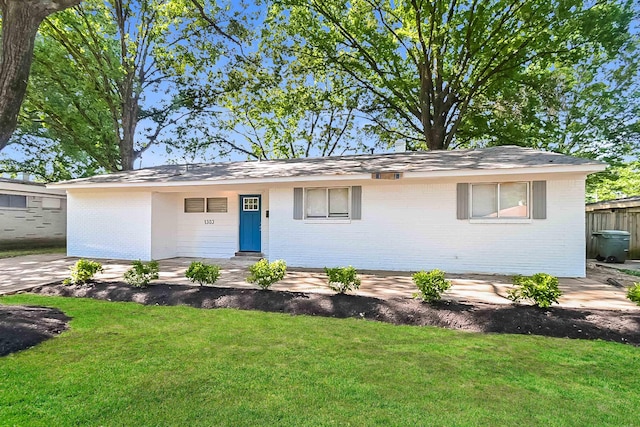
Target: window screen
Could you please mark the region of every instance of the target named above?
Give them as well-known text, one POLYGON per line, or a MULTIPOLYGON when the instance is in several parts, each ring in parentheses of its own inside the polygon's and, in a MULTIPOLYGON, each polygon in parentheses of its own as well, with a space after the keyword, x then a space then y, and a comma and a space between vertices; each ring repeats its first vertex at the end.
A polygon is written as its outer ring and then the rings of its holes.
POLYGON ((204 198, 184 198, 184 213, 200 213, 204 212, 204 198))
POLYGON ((349 213, 349 192, 347 188, 336 188, 334 189, 329 189, 329 217, 348 217, 349 213))
POLYGON ((327 216, 326 211, 326 189, 307 189, 306 200, 306 216, 310 218, 323 218, 327 216))
POLYGON ((227 198, 223 198, 217 197, 219 198, 207 198, 207 212, 214 213, 226 213, 228 210, 228 205, 227 198))

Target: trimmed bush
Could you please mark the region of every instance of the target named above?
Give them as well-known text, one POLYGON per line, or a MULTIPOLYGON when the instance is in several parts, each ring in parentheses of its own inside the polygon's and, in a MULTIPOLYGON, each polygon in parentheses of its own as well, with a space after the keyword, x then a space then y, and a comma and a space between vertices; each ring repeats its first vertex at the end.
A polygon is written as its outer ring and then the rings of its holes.
POLYGON ((201 287, 205 285, 212 285, 216 282, 220 275, 220 267, 217 265, 212 265, 194 261, 190 265, 186 271, 185 276, 193 282, 197 282, 201 287))
POLYGON ((523 300, 529 300, 539 307, 544 308, 550 307, 552 303, 558 303, 558 299, 562 294, 558 286, 558 278, 545 273, 537 273, 530 277, 524 276, 515 276, 512 283, 517 287, 508 291, 507 298, 516 302, 523 300))
POLYGON ((261 289, 266 290, 273 284, 284 278, 286 271, 286 263, 282 260, 277 260, 271 263, 270 263, 265 259, 261 259, 249 268, 250 275, 246 278, 247 282, 257 284, 261 289))
POLYGON ((640 283, 634 283, 634 285, 628 288, 627 297, 629 299, 639 305, 640 305, 640 283))
POLYGON ((349 291, 358 289, 361 285, 361 281, 357 274, 356 268, 349 266, 347 267, 341 267, 329 268, 325 267, 325 272, 328 278, 328 284, 329 288, 338 293, 343 294, 349 291))
POLYGON ((434 269, 427 272, 425 271, 420 271, 413 274, 412 278, 419 292, 413 296, 420 297, 423 301, 430 302, 439 301, 443 292, 451 288, 451 282, 445 278, 445 272, 438 269, 434 269))
POLYGON ((138 261, 133 261, 132 266, 124 275, 124 279, 130 286, 143 288, 148 286, 151 280, 159 279, 159 266, 157 261, 151 261, 147 263, 137 260, 138 261))
POLYGON ((89 281, 93 278, 96 273, 104 271, 101 263, 95 261, 84 259, 79 259, 70 269, 70 277, 64 280, 63 282, 65 285, 76 284, 83 284, 89 281))

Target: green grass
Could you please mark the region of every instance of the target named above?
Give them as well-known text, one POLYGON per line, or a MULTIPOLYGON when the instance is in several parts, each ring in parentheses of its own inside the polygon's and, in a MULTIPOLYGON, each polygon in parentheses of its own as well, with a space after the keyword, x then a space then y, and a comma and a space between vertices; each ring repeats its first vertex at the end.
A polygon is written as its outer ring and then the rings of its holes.
POLYGON ((64 247, 52 247, 50 248, 42 248, 24 249, 20 249, 0 250, 0 258, 8 258, 12 257, 28 255, 45 254, 58 254, 56 253, 65 254, 67 249, 64 247))
POLYGON ((187 307, 162 307, 84 299, 56 298, 24 294, 1 298, 2 303, 56 306, 74 318, 69 331, 36 347, 0 359, 0 424, 37 426, 98 425, 104 426, 317 425, 520 425, 569 426, 640 425, 640 348, 614 343, 521 336, 473 334, 428 327, 405 327, 354 319, 337 319, 230 310, 200 310, 187 307))
POLYGON ((640 271, 627 269, 621 269, 619 270, 627 274, 640 277, 640 271))

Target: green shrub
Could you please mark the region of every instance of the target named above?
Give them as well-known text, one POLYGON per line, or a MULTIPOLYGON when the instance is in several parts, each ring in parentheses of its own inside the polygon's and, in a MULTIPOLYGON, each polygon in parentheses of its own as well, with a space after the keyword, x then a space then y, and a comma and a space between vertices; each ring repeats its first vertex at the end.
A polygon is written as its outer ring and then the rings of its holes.
POLYGON ((74 284, 83 284, 91 280, 96 273, 104 271, 102 265, 98 262, 90 260, 84 259, 79 259, 70 269, 70 277, 64 280, 63 282, 65 285, 74 284))
POLYGON ((282 260, 277 260, 271 263, 270 263, 265 259, 261 259, 249 268, 250 274, 247 280, 250 283, 254 283, 263 289, 268 289, 273 284, 284 278, 286 271, 286 263, 282 260))
POLYGON ((516 287, 508 291, 507 298, 516 302, 518 302, 523 299, 532 301, 536 305, 542 308, 546 308, 550 307, 552 303, 558 303, 558 299, 562 294, 558 287, 558 278, 545 273, 537 273, 530 277, 524 276, 515 276, 513 282, 516 287))
POLYGON ((196 281, 201 286, 208 285, 212 285, 216 282, 220 275, 220 267, 217 265, 211 265, 200 262, 193 261, 190 265, 186 271, 185 276, 195 283, 196 281))
POLYGON ((159 279, 159 266, 157 261, 151 261, 147 263, 138 260, 132 262, 132 268, 125 272, 124 276, 124 280, 131 286, 143 288, 148 286, 151 280, 159 279))
POLYGON ((411 277, 420 292, 414 295, 427 302, 434 302, 440 300, 443 292, 451 288, 451 282, 445 279, 445 272, 438 269, 434 269, 428 272, 422 271, 417 272, 411 277))
POLYGON ((357 274, 356 268, 349 266, 348 267, 324 268, 328 278, 328 284, 329 288, 338 293, 343 294, 349 291, 354 290, 359 288, 361 284, 361 281, 357 274))
POLYGON ((627 297, 629 299, 639 305, 640 305, 640 283, 634 283, 634 285, 628 288, 627 297))

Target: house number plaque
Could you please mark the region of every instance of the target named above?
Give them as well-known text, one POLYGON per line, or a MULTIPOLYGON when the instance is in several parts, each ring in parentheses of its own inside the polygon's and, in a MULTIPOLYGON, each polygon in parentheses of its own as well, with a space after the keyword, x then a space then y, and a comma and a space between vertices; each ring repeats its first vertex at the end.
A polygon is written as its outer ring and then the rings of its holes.
POLYGON ((205 219, 204 222, 205 225, 209 225, 214 224, 214 220, 212 219, 205 219))

